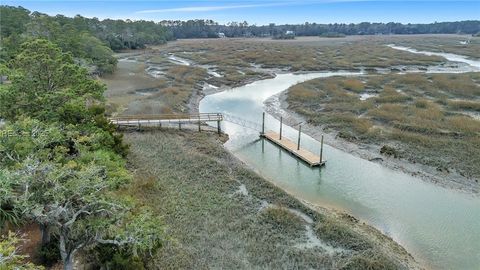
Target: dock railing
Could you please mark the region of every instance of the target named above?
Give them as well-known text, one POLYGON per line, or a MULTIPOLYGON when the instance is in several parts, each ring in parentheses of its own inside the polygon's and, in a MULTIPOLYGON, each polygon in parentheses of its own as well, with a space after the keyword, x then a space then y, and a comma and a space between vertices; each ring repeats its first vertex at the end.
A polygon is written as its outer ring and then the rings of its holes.
POLYGON ((127 115, 109 118, 110 122, 115 125, 119 127, 139 127, 146 126, 155 127, 153 126, 161 127, 168 124, 178 124, 179 129, 181 129, 183 124, 198 124, 198 130, 201 131, 201 127, 202 123, 209 122, 217 122, 217 130, 220 135, 221 131, 221 127, 220 122, 224 119, 222 113, 197 113, 195 114, 168 114, 146 115, 127 115))
POLYGON ((199 121, 205 122, 214 121, 222 121, 224 116, 220 113, 198 113, 196 114, 163 114, 141 115, 125 115, 114 117, 109 118, 111 122, 115 124, 130 123, 134 124, 143 123, 154 120, 160 120, 168 122, 168 121, 176 123, 180 121, 185 122, 190 122, 195 123, 199 121))

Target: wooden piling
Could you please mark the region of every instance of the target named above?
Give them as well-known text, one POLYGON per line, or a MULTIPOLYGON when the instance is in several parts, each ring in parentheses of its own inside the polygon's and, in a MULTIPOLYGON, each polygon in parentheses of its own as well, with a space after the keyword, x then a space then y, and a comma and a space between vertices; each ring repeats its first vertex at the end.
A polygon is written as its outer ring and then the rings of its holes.
POLYGON ((282 125, 283 119, 284 118, 280 117, 280 125, 279 140, 283 139, 282 138, 282 125))
POLYGON ((301 138, 300 140, 301 136, 301 125, 299 125, 298 141, 297 144, 297 150, 300 150, 300 146, 301 138))
POLYGON ((321 142, 320 155, 320 163, 322 163, 323 148, 323 143, 324 137, 322 134, 321 138, 321 142))
MULTIPOLYGON (((312 167, 317 166, 321 166, 325 165, 325 160, 324 162, 322 157, 323 151, 323 135, 322 140, 320 156, 312 153, 305 149, 300 149, 301 143, 301 124, 299 124, 298 131, 298 139, 297 144, 293 141, 287 138, 282 139, 283 123, 283 117, 280 118, 280 133, 278 134, 272 131, 265 132, 265 112, 262 113, 262 128, 261 132, 260 137, 265 138, 277 145, 282 149, 283 149, 302 160, 308 164, 312 167)), ((262 154, 264 151, 264 141, 262 138, 262 154)))
POLYGON ((262 135, 265 134, 265 112, 263 112, 262 117, 262 135))
POLYGON ((220 136, 221 132, 220 120, 217 120, 217 131, 220 136))

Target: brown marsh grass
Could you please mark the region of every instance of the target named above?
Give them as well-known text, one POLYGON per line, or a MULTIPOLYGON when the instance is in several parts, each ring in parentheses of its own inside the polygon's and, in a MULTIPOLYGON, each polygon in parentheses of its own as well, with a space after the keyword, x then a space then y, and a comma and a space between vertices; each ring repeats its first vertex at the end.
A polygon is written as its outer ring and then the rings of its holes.
POLYGON ((480 120, 470 117, 469 112, 479 110, 480 87, 477 73, 466 74, 435 74, 375 75, 359 78, 346 78, 336 77, 311 80, 291 87, 288 91, 287 100, 289 108, 305 116, 309 122, 337 132, 340 137, 348 140, 379 145, 395 145, 400 157, 413 161, 437 167, 441 170, 448 169, 457 171, 461 174, 474 179, 480 178, 480 168, 478 164, 480 157, 480 120), (375 96, 362 101, 358 97, 361 92, 375 93, 375 96))
POLYGON ((260 65, 265 68, 281 68, 298 71, 340 70, 338 69, 357 70, 363 67, 389 67, 399 65, 426 65, 439 63, 443 61, 441 57, 418 55, 393 49, 386 46, 384 41, 374 37, 362 37, 364 38, 347 39, 343 41, 332 41, 326 42, 321 39, 309 42, 298 41, 288 42, 278 42, 267 39, 228 39, 206 40, 181 40, 170 44, 163 48, 173 53, 177 53, 183 57, 187 58, 198 64, 241 68, 249 67, 253 64, 260 65))
POLYGON ((359 269, 402 269, 403 256, 408 256, 404 250, 386 237, 381 236, 370 229, 362 229, 361 223, 351 218, 315 212, 239 163, 223 148, 216 136, 206 132, 202 133, 185 131, 164 130, 163 132, 128 133, 124 136, 131 145, 131 154, 128 161, 136 172, 134 187, 129 191, 133 197, 140 199, 143 206, 158 215, 159 224, 164 225, 168 238, 162 247, 153 256, 150 263, 153 269, 208 269, 213 268, 236 269, 330 269, 338 268, 359 269), (311 226, 314 236, 332 246, 345 251, 330 254, 320 247, 299 248, 295 245, 307 242, 306 226, 311 226), (309 224, 290 210, 300 212, 312 219, 313 223, 309 224), (248 193, 237 193, 241 185, 246 189, 248 193), (378 243, 379 239, 386 242, 378 243))

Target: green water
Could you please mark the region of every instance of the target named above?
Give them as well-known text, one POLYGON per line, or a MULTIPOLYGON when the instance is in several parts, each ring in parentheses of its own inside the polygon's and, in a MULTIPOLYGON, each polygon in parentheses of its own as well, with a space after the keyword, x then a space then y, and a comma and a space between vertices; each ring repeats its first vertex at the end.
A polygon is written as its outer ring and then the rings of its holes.
MULTIPOLYGON (((409 175, 391 170, 328 146, 324 150, 324 155, 327 160, 327 166, 321 169, 309 167, 267 141, 259 140, 258 132, 224 121, 223 128, 231 137, 225 146, 239 158, 254 168, 265 177, 295 196, 315 204, 324 205, 344 210, 375 227, 401 244, 419 261, 427 267, 438 269, 480 269, 480 197, 436 186, 409 175)), ((301 75, 279 74, 276 78, 255 82, 248 85, 205 97, 200 104, 200 112, 222 112, 257 122, 261 122, 261 115, 264 110, 263 102, 268 98, 299 82, 315 78, 337 75, 355 75, 352 73, 313 73, 301 75)), ((304 134, 302 138, 302 146, 314 152, 319 152, 319 143, 304 134)), ((279 122, 267 114, 266 120, 267 129, 278 130, 279 122)), ((297 130, 284 126, 284 136, 296 140, 297 130)))

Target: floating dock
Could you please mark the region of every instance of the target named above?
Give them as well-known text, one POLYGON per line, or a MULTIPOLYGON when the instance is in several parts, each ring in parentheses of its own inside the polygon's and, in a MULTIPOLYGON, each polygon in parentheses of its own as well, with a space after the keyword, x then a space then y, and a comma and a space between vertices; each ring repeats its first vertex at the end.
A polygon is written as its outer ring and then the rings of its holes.
POLYGON ((321 166, 325 165, 326 161, 321 159, 321 157, 305 149, 299 148, 297 144, 290 140, 284 137, 280 138, 280 134, 272 131, 268 131, 260 135, 267 139, 275 144, 303 161, 312 167, 321 166))

